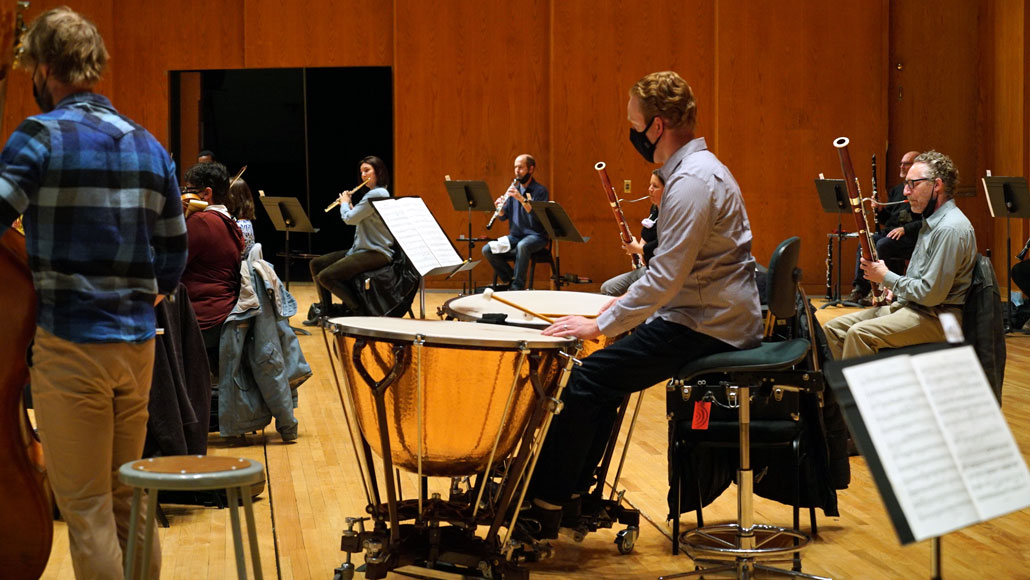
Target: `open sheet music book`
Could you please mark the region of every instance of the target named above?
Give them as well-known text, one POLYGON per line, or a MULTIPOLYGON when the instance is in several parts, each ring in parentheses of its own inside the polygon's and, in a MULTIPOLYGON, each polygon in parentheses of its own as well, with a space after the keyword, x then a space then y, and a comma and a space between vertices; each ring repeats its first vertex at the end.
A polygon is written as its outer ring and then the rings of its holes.
POLYGON ((441 274, 451 274, 471 268, 479 262, 467 263, 461 258, 433 215, 420 197, 402 197, 371 201, 373 206, 413 265, 421 276, 441 274))
POLYGON ((902 544, 937 536, 1030 506, 1030 474, 971 346, 952 348, 940 348, 918 354, 887 356, 842 367, 847 389, 835 388, 858 446, 868 462, 902 544))

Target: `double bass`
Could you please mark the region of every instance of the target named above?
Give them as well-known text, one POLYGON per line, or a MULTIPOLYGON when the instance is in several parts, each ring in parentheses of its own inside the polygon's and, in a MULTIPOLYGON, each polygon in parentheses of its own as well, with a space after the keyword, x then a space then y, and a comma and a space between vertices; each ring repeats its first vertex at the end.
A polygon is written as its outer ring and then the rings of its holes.
MULTIPOLYGON (((27 258, 25 239, 20 231, 11 227, 0 238, 0 276, 5 281, 0 286, 0 304, 5 310, 5 322, 0 337, 0 465, 4 474, 0 481, 0 558, 5 579, 35 579, 42 575, 49 557, 53 535, 53 516, 52 503, 47 486, 41 446, 32 429, 23 402, 23 391, 29 380, 26 353, 35 331, 36 299, 27 258)), ((0 117, 2 113, 8 73, 11 69, 17 39, 24 27, 21 14, 28 2, 13 2, 8 0, 0 4, 0 99, 0 117)))

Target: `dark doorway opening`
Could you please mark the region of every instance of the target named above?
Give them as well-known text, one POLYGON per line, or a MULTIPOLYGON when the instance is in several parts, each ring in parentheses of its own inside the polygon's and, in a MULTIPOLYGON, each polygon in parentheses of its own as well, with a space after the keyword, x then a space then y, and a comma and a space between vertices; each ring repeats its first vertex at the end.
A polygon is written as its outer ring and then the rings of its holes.
MULTIPOLYGON (((354 229, 342 223, 338 210, 323 211, 340 193, 359 184, 358 164, 367 154, 381 157, 391 169, 393 165, 393 104, 391 68, 387 67, 350 67, 346 68, 317 68, 173 71, 170 75, 171 114, 170 147, 179 167, 179 178, 195 161, 198 150, 212 150, 217 161, 226 165, 231 176, 244 165, 248 167, 242 177, 254 193, 258 219, 254 222, 256 239, 262 245, 265 259, 273 263, 282 278, 285 235, 275 230, 257 196, 260 189, 270 196, 299 198, 318 234, 291 234, 290 247, 293 253, 319 254, 350 247, 354 229)), ((290 279, 309 279, 306 261, 292 261, 290 279)))

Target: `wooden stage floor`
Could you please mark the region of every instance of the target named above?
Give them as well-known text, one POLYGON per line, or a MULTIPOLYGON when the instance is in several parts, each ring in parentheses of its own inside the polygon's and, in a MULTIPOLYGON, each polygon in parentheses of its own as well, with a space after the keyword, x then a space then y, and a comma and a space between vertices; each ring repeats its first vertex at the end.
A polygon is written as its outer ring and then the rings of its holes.
MULTIPOLYGON (((313 328, 312 336, 299 338, 315 376, 300 387, 298 415, 300 436, 295 444, 284 444, 272 427, 247 438, 247 445, 231 445, 213 433, 209 453, 249 457, 266 464, 268 487, 256 503, 264 578, 329 579, 345 557, 339 543, 346 516, 364 516, 364 495, 321 332, 313 328)), ((532 578, 604 579, 654 579, 660 575, 692 569, 692 561, 684 555, 671 556, 667 514, 666 427, 663 388, 647 389, 620 486, 629 502, 642 511, 641 533, 634 552, 620 556, 613 542, 619 527, 590 534, 581 544, 564 537, 554 542, 556 557, 529 566, 532 578)), ((841 517, 819 516, 819 536, 803 553, 804 571, 841 580, 912 579, 931 577, 929 541, 901 548, 863 460, 853 456, 851 487, 838 493, 841 517)), ((226 579, 236 577, 228 511, 194 506, 165 506, 171 527, 160 530, 164 580, 226 579)), ((1030 523, 1029 509, 947 535, 943 541, 943 576, 949 580, 1030 579, 1030 550, 1026 546, 1030 523)), ((1030 336, 1015 334, 1009 337, 1003 411, 1026 459, 1030 448, 1030 336)), ((56 522, 54 547, 44 579, 73 578, 64 524, 56 522)), ((735 520, 736 488, 732 485, 705 513, 706 524, 735 520)), ((789 525, 790 507, 756 497, 756 522, 789 525)), ((291 287, 302 308, 294 323, 298 327, 315 295, 311 283, 291 287)), ((427 318, 435 318, 436 307, 454 294, 427 292, 427 318)), ((820 311, 821 322, 848 310, 820 311)), ((682 517, 683 529, 695 526, 692 513, 682 517)))

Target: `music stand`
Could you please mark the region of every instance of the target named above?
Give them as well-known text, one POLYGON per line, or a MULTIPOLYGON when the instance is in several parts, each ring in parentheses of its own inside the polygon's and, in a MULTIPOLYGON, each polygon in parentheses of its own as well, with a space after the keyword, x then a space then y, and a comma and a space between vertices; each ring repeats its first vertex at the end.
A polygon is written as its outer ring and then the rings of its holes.
POLYGON ((1012 331, 1011 324, 1013 310, 1012 301, 1011 260, 1012 262, 1010 221, 1011 217, 1022 218, 1030 218, 1030 190, 1028 190, 1027 180, 1023 177, 992 176, 988 169, 986 176, 981 179, 992 217, 997 218, 1004 217, 1006 222, 1006 274, 1008 293, 1004 319, 1005 333, 1012 331))
MULTIPOLYGON (((285 232, 284 280, 285 286, 289 291, 290 273, 290 232, 307 233, 315 233, 319 230, 313 227, 304 209, 297 198, 290 197, 259 196, 260 200, 277 231, 285 232)), ((303 329, 293 328, 295 332, 305 335, 311 334, 303 329)))
POLYGON ((570 217, 558 203, 553 201, 532 201, 531 205, 533 215, 538 219, 545 229, 549 238, 555 242, 555 271, 553 275, 555 286, 559 291, 565 283, 561 277, 560 260, 557 243, 561 241, 579 243, 586 243, 591 238, 582 236, 578 231, 570 217))
POLYGON ((843 179, 821 179, 815 179, 815 184, 821 205, 824 211, 828 213, 836 213, 838 218, 838 227, 834 235, 837 241, 837 277, 834 289, 834 293, 830 301, 820 307, 821 309, 833 306, 861 307, 861 305, 850 301, 843 300, 841 292, 842 266, 842 241, 848 235, 842 230, 841 221, 841 215, 850 211, 850 199, 843 179))
MULTIPOLYGON (((489 241, 489 238, 472 238, 471 215, 472 211, 485 212, 494 212, 495 208, 491 194, 485 181, 455 180, 445 180, 444 184, 452 203, 453 208, 458 211, 466 211, 468 215, 468 233, 465 240, 468 245, 468 260, 472 261, 472 254, 476 241, 489 241)), ((474 289, 471 268, 468 272, 468 287, 470 292, 474 289)))

